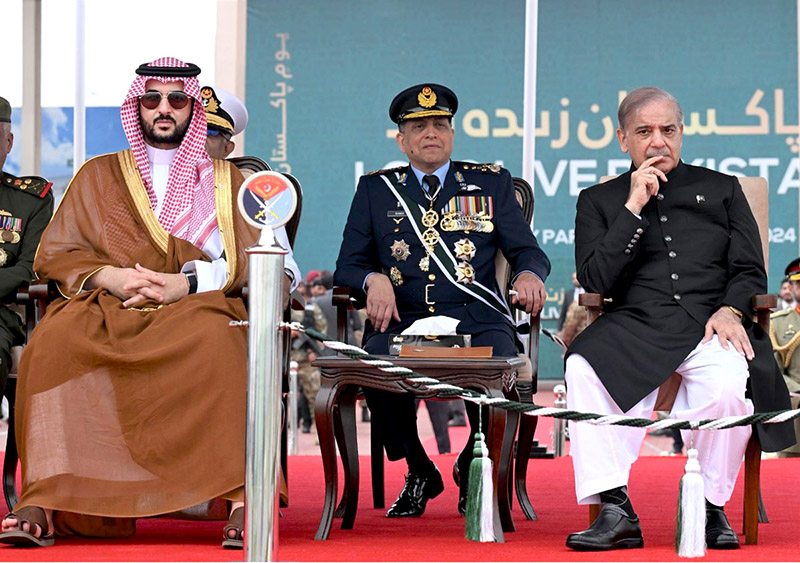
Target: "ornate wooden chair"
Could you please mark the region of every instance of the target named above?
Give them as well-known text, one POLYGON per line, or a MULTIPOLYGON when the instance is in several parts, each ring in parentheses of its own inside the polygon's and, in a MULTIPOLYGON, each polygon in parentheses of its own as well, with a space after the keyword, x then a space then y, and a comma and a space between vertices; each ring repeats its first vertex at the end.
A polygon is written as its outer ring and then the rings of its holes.
MULTIPOLYGON (((758 522, 769 522, 760 495, 760 472, 761 448, 757 433, 754 429, 746 449, 745 460, 743 525, 746 544, 756 544, 758 536, 758 522)), ((740 177, 739 181, 758 226, 765 262, 768 266, 769 232, 768 188, 766 179, 758 177, 740 177)), ((770 313, 777 305, 776 295, 761 294, 753 296, 751 303, 754 319, 768 334, 770 313)), ((654 410, 670 410, 680 379, 676 373, 661 386, 654 410)), ((593 322, 602 312, 604 298, 601 294, 585 293, 579 296, 579 304, 588 308, 589 323, 593 322)), ((600 505, 590 505, 590 524, 600 512, 600 505)), ((606 175, 600 181, 605 182, 615 177, 606 175)))
MULTIPOLYGON (((411 392, 419 398, 430 398, 432 393, 407 384, 401 377, 388 375, 357 360, 339 357, 325 357, 314 362, 321 372, 321 388, 317 398, 315 414, 325 474, 326 494, 322 517, 315 539, 324 539, 328 537, 334 516, 343 517, 341 529, 352 529, 358 502, 359 473, 354 408, 359 386, 368 386, 396 392, 411 392), (336 443, 340 450, 345 477, 343 494, 338 508, 334 510, 338 485, 337 474, 336 443)), ((495 358, 488 360, 396 359, 398 364, 466 388, 478 389, 490 395, 531 401, 536 384, 536 365, 538 357, 538 317, 531 320, 531 333, 525 345, 525 357, 495 358)), ((514 531, 511 510, 512 471, 511 464, 511 448, 519 415, 490 408, 489 435, 491 455, 494 461, 496 506, 499 519, 495 530, 514 531)), ((524 415, 521 425, 516 465, 516 494, 527 518, 535 520, 536 516, 528 498, 525 481, 530 450, 537 418, 524 415)), ((374 507, 384 508, 383 445, 375 432, 371 432, 371 459, 374 507)), ((355 304, 347 288, 335 288, 333 300, 339 311, 337 332, 339 340, 346 341, 346 311, 355 304)), ((514 178, 515 194, 529 223, 533 213, 533 191, 524 179, 514 178)), ((501 288, 509 288, 511 271, 499 251, 496 266, 498 283, 501 288)), ((364 303, 355 303, 356 307, 362 307, 364 303)))

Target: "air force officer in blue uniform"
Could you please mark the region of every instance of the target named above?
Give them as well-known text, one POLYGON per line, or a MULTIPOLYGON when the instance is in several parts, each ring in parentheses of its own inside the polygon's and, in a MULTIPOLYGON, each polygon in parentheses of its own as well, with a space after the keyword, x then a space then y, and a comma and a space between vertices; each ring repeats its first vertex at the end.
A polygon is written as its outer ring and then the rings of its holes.
MULTIPOLYGON (((459 319, 458 333, 472 335, 472 346, 492 346, 494 356, 512 356, 518 354, 512 315, 495 282, 494 257, 500 248, 513 269, 514 304, 535 315, 541 310, 545 299, 544 281, 551 267, 516 202, 510 173, 499 166, 450 161, 454 137, 452 119, 459 103, 453 91, 438 84, 422 84, 406 89, 395 97, 390 106, 390 118, 398 124, 397 143, 411 165, 361 176, 346 224, 334 279, 335 284, 366 292, 367 320, 362 346, 372 354, 388 354, 389 336, 398 334, 418 319, 438 315, 459 319)), ((423 514, 427 501, 444 491, 441 475, 424 450, 418 436, 413 396, 367 389, 367 399, 374 417, 372 426, 382 431, 388 457, 392 461, 405 458, 409 469, 404 488, 386 516, 390 517, 417 517, 423 514)), ((467 447, 457 461, 461 478, 460 511, 465 507, 466 478, 472 447, 467 447)), ((471 423, 477 423, 477 409, 472 409, 471 423)))

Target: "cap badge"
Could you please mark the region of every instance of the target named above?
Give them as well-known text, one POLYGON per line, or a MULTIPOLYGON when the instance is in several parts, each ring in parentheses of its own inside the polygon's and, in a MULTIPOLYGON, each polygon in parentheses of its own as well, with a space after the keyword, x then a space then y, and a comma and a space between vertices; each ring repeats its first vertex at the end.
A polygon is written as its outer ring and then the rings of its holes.
POLYGON ((417 96, 418 101, 421 107, 430 108, 437 104, 437 99, 436 95, 433 91, 429 86, 425 86, 417 96))
POLYGON ((215 96, 212 88, 206 87, 201 90, 201 100, 206 112, 215 113, 218 111, 219 105, 218 101, 215 96))

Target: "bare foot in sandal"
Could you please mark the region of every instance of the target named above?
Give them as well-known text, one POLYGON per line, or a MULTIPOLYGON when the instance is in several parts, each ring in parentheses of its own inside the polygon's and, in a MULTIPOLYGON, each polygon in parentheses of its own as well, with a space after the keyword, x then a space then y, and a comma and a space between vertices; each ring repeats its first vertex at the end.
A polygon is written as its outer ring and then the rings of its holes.
POLYGON ((224 539, 221 545, 225 548, 238 549, 243 549, 244 523, 244 503, 238 502, 232 503, 231 512, 226 526, 223 531, 224 539))
POLYGON ((40 547, 54 545, 52 510, 47 510, 34 506, 27 506, 15 512, 8 513, 4 518, 1 525, 0 542, 21 546, 40 547))

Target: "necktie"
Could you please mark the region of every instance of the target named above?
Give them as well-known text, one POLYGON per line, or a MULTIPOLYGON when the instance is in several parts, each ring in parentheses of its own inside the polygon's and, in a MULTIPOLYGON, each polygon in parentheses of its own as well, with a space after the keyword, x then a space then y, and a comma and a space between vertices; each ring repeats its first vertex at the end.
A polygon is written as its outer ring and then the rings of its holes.
POLYGON ((433 175, 425 175, 423 178, 423 187, 425 191, 428 195, 432 195, 436 193, 436 189, 438 188, 439 184, 439 180, 437 176, 433 175))

